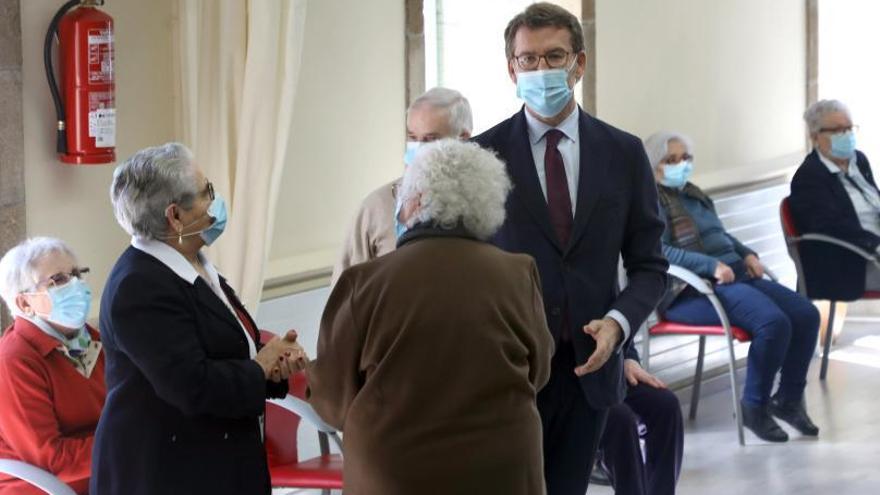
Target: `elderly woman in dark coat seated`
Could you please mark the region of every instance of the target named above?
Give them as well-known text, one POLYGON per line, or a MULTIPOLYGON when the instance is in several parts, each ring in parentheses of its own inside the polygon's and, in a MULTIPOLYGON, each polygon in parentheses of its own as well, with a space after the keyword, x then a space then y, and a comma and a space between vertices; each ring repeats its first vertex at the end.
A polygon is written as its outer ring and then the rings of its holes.
POLYGON ((110 191, 116 219, 133 238, 111 271, 102 299, 100 325, 107 355, 107 400, 96 434, 91 485, 91 494, 270 494, 270 484, 260 422, 267 398, 285 396, 287 376, 298 369, 304 356, 293 331, 261 348, 256 325, 235 294, 201 250, 222 235, 226 220, 225 204, 184 146, 172 143, 139 151, 116 169, 110 191))
MULTIPOLYGON (((71 249, 60 239, 40 237, 24 241, 7 252, 0 261, 0 294, 14 318, 13 324, 0 338, 0 458, 22 461, 52 473, 79 493, 87 493, 95 428, 105 399, 104 358, 98 332, 86 323, 91 303, 91 291, 83 278, 89 269, 79 265, 71 249)), ((42 494, 43 490, 0 474, 0 494, 42 494)))
MULTIPOLYGON (((646 151, 655 170, 662 216, 667 224, 662 238, 664 253, 672 264, 681 266, 716 282, 715 291, 732 324, 749 332, 752 338, 748 358, 747 376, 742 399, 743 424, 762 439, 777 442, 788 441, 788 434, 774 421, 773 416, 784 420, 806 435, 817 436, 818 430, 807 414, 803 399, 806 377, 818 336, 819 314, 810 301, 781 285, 763 278, 763 268, 756 254, 726 232, 709 197, 689 180, 693 167, 692 144, 688 137, 677 133, 661 132, 649 137, 645 142, 646 151), (771 396, 777 371, 782 375, 775 396, 771 396)), ((721 324, 708 299, 689 289, 679 294, 672 291, 660 305, 669 320, 696 325, 716 325, 721 324)))
POLYGON ((804 114, 814 148, 804 160, 792 180, 790 203, 793 219, 800 233, 823 234, 848 243, 866 252, 874 260, 867 260, 854 252, 827 242, 801 242, 800 247, 800 260, 804 268, 807 293, 815 299, 852 300, 860 298, 865 291, 880 291, 880 270, 875 260, 880 256, 880 192, 875 181, 866 155, 856 149, 856 136, 849 109, 838 100, 822 100, 812 105, 804 114))
POLYGON ((504 204, 511 185, 501 162, 476 144, 447 140, 424 146, 404 176, 398 197, 398 221, 402 230, 396 251, 344 271, 330 296, 321 324, 317 359, 308 371, 313 406, 328 422, 344 431, 346 494, 465 493, 544 494, 541 422, 535 402, 536 393, 549 378, 552 341, 545 319, 537 269, 530 256, 506 253, 485 242, 505 220, 504 204))

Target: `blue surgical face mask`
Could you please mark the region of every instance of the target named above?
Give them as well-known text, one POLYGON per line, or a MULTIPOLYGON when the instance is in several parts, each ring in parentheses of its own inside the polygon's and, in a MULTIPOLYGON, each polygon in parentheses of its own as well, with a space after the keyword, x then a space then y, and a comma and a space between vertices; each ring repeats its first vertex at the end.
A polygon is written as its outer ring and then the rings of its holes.
POLYGON ((207 215, 213 218, 214 222, 207 228, 200 233, 200 234, 206 245, 210 245, 224 232, 227 219, 227 212, 225 202, 221 196, 217 194, 207 210, 207 215))
POLYGON ((572 98, 573 93, 568 84, 569 70, 563 69, 551 69, 522 72, 517 73, 517 97, 524 101, 527 107, 542 117, 549 118, 556 116, 561 112, 572 98))
POLYGON ((407 231, 407 227, 399 221, 399 216, 402 206, 402 204, 399 199, 396 202, 396 206, 394 212, 394 216, 395 234, 398 239, 407 231))
POLYGON ((418 141, 407 141, 406 146, 406 150, 404 156, 404 162, 407 167, 412 164, 420 147, 425 143, 418 141))
POLYGON ((51 312, 47 315, 37 315, 47 321, 69 329, 79 329, 84 326, 89 312, 92 295, 90 288, 86 283, 78 278, 73 278, 66 284, 59 287, 51 287, 47 290, 51 303, 51 312))
POLYGON ((834 158, 843 159, 849 159, 854 156, 856 149, 856 138, 853 131, 848 131, 848 132, 832 134, 830 139, 831 141, 831 148, 830 153, 834 158))
POLYGON ((663 179, 661 179, 661 184, 668 187, 675 188, 680 188, 684 187, 692 174, 693 166, 691 161, 683 160, 676 164, 665 164, 663 170, 663 179))

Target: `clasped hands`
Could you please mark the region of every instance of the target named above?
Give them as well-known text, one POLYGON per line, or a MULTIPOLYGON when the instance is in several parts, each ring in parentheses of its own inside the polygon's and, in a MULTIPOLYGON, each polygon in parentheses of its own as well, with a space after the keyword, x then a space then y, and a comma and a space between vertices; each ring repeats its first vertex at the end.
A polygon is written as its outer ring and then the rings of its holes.
POLYGON ((267 379, 277 383, 288 379, 291 375, 304 369, 309 360, 303 348, 297 341, 297 333, 292 329, 282 336, 276 336, 262 347, 255 357, 255 361, 261 366, 267 379))
MULTIPOLYGON (((753 254, 749 254, 743 259, 748 275, 754 279, 759 279, 763 277, 764 273, 764 269, 757 256, 753 254)), ((735 275, 730 266, 720 261, 718 261, 713 275, 718 284, 727 284, 735 281, 735 275)))

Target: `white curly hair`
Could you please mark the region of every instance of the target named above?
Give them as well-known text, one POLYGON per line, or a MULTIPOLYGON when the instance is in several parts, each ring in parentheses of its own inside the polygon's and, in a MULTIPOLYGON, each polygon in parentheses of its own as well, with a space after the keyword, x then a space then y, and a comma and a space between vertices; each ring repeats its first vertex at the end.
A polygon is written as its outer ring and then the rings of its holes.
POLYGON ((451 229, 461 223, 467 231, 481 240, 486 240, 500 228, 505 218, 505 204, 511 185, 504 163, 493 154, 476 144, 455 139, 445 139, 430 143, 420 148, 413 163, 406 169, 398 196, 402 205, 418 197, 420 206, 413 216, 407 220, 407 226, 411 227, 417 223, 432 223, 446 229, 451 229))

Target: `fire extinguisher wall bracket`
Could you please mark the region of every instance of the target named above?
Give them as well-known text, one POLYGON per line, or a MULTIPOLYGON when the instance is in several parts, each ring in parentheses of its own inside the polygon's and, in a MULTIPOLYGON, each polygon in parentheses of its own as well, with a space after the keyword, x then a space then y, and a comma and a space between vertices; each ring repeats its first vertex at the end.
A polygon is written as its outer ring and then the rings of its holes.
POLYGON ((96 7, 104 2, 100 0, 70 0, 63 4, 56 13, 48 28, 44 44, 44 61, 47 79, 55 106, 57 126, 57 151, 61 162, 71 164, 101 164, 115 162, 116 124, 114 58, 113 19, 96 7), (58 52, 60 88, 56 81, 52 58, 52 47, 57 36, 59 46, 58 52))

